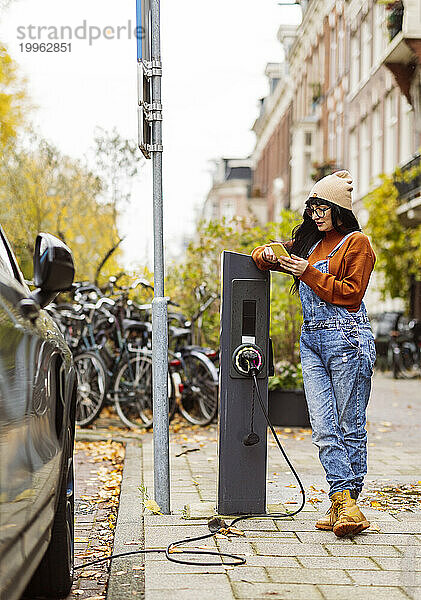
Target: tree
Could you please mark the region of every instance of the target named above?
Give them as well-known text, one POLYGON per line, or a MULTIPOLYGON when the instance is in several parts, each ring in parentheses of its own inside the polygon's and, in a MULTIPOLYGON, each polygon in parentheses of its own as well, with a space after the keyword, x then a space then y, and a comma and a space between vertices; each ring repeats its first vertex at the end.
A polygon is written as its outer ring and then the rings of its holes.
MULTIPOLYGON (((17 147, 11 148, 0 156, 0 220, 5 228, 18 255, 24 272, 27 277, 32 276, 32 261, 33 243, 38 232, 47 231, 61 238, 73 250, 76 266, 76 278, 93 280, 97 267, 111 247, 118 242, 118 236, 114 208, 99 200, 102 189, 102 183, 99 177, 90 171, 82 162, 61 154, 57 148, 45 141, 33 135, 31 140, 26 141, 26 147, 17 147)), ((118 269, 115 253, 106 265, 105 271, 110 274, 118 269)))
POLYGON ((103 182, 103 196, 105 201, 112 206, 116 217, 122 205, 129 200, 130 196, 132 180, 139 172, 145 161, 139 155, 139 151, 136 143, 126 139, 122 138, 115 128, 110 132, 98 127, 94 140, 95 145, 94 150, 94 159, 96 171, 103 182))
POLYGON ((369 219, 365 229, 371 240, 377 257, 376 270, 382 274, 382 283, 380 291, 383 298, 402 298, 409 310, 410 286, 411 279, 421 280, 421 224, 409 227, 403 225, 397 213, 397 209, 399 205, 399 194, 394 182, 407 181, 418 176, 421 171, 419 167, 415 167, 412 172, 403 174, 400 170, 396 170, 393 176, 382 175, 381 179, 382 183, 365 197, 364 203, 369 213, 369 219))
MULTIPOLYGON (((221 254, 224 249, 249 254, 257 246, 271 240, 289 240, 293 227, 302 219, 294 212, 283 210, 279 223, 269 223, 262 227, 237 218, 229 222, 218 223, 214 222, 199 224, 195 239, 189 244, 183 262, 169 267, 166 283, 168 294, 181 305, 182 311, 189 315, 194 314, 203 301, 197 300, 193 291, 199 285, 206 281, 208 292, 220 293, 220 276, 221 254)), ((284 274, 274 273, 272 277, 271 304, 271 333, 274 343, 276 360, 287 360, 295 364, 299 363, 299 336, 301 321, 301 313, 299 297, 290 294, 292 278, 284 274)), ((219 342, 219 302, 215 302, 204 316, 203 323, 204 342, 212 346, 217 346, 219 342)))
POLYGON ((23 81, 18 77, 16 65, 9 55, 5 47, 0 42, 0 150, 2 149, 16 137, 18 129, 23 123, 25 104, 26 106, 26 95, 23 81))

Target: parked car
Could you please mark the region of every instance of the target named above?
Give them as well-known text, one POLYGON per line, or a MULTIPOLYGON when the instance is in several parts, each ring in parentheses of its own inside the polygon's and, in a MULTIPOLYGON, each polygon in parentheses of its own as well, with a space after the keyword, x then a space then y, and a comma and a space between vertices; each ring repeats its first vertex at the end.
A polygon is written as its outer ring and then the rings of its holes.
POLYGON ((39 596, 50 598, 64 598, 71 590, 73 571, 73 452, 76 386, 71 354, 58 328, 43 308, 61 291, 68 289, 73 282, 74 270, 72 254, 68 247, 52 235, 40 234, 36 239, 34 257, 34 275, 35 291, 31 292, 27 286, 4 232, 0 226, 0 600, 16 600, 22 596, 33 599, 39 596))

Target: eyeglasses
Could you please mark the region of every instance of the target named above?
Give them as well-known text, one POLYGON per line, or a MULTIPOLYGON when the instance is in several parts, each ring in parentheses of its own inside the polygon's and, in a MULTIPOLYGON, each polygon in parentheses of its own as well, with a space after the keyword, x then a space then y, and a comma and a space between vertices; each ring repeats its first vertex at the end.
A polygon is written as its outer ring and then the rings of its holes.
POLYGON ((313 213, 315 213, 317 217, 321 218, 324 217, 327 211, 330 210, 330 207, 310 206, 305 209, 305 213, 311 217, 312 218, 313 213))

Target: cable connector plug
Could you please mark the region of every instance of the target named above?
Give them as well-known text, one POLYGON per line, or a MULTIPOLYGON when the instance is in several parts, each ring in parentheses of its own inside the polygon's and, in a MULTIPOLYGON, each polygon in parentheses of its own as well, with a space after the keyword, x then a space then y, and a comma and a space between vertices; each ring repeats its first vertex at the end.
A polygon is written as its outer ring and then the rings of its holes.
POLYGON ((211 533, 215 534, 224 529, 228 529, 228 524, 220 517, 210 517, 208 520, 208 527, 211 533))

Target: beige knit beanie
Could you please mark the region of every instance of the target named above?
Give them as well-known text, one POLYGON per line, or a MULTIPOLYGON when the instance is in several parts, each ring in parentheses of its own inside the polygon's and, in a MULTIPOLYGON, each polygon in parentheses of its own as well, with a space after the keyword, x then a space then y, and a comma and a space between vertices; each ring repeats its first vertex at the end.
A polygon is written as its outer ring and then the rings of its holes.
POLYGON ((347 209, 352 210, 352 202, 351 193, 353 189, 352 184, 352 178, 350 174, 347 170, 341 170, 324 177, 315 183, 309 194, 309 199, 315 197, 326 200, 347 209))

